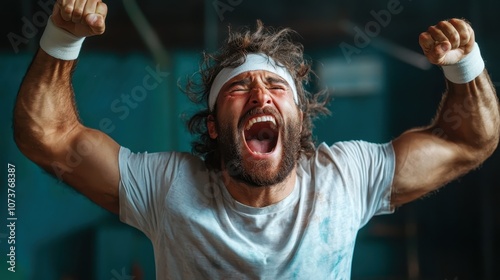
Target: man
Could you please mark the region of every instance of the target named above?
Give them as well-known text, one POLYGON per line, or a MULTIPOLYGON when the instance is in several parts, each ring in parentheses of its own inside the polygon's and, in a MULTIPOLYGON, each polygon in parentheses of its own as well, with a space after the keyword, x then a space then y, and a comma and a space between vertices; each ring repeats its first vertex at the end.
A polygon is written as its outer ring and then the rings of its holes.
POLYGON ((472 29, 467 22, 457 19, 439 22, 420 35, 420 44, 430 62, 443 67, 448 88, 432 125, 407 131, 392 142, 381 145, 355 141, 313 147, 311 140, 311 117, 324 109, 321 103, 304 90, 303 83, 308 78, 309 66, 302 57, 302 47, 289 39, 289 30, 271 31, 259 24, 255 32, 231 33, 226 45, 216 54, 205 58, 201 88, 189 87, 188 92, 209 107, 191 118, 190 129, 201 136, 193 148, 201 157, 176 152, 134 154, 101 132, 83 126, 79 121, 74 102, 71 78, 83 37, 101 34, 105 31, 106 5, 98 0, 60 0, 41 39, 41 48, 36 55, 21 86, 15 108, 14 123, 16 143, 25 155, 50 173, 57 169, 64 181, 99 205, 119 215, 121 220, 142 230, 153 242, 158 279, 291 279, 349 279, 356 232, 374 215, 393 212, 394 208, 434 190, 479 165, 494 151, 498 143, 500 120, 497 98, 484 66, 472 29), (78 166, 70 166, 64 162, 69 148, 81 152, 82 160, 78 166), (468 113, 461 115, 450 109, 458 106, 468 113), (460 125, 450 119, 460 117, 460 125))

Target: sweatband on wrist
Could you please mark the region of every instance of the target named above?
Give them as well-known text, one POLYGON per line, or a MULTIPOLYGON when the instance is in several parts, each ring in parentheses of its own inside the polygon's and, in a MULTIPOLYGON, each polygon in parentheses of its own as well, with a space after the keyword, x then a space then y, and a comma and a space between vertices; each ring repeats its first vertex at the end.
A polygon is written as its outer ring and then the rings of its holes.
POLYGON ((485 67, 484 61, 481 56, 479 47, 477 43, 475 43, 472 51, 459 61, 458 63, 451 65, 442 66, 443 71, 446 78, 450 81, 457 84, 464 84, 470 82, 482 73, 485 67))
POLYGON ((58 27, 54 25, 51 18, 48 19, 47 25, 42 36, 40 40, 40 46, 46 53, 55 58, 63 60, 75 60, 78 56, 83 42, 86 37, 77 37, 63 29, 58 27))
POLYGON ((246 59, 243 64, 235 68, 223 68, 217 75, 213 82, 210 90, 208 103, 210 111, 213 111, 218 96, 220 91, 226 82, 227 82, 232 78, 244 72, 260 70, 265 70, 273 73, 284 79, 290 87, 292 91, 295 103, 298 104, 298 96, 294 80, 288 70, 283 66, 279 65, 270 57, 261 53, 252 53, 246 55, 246 59))

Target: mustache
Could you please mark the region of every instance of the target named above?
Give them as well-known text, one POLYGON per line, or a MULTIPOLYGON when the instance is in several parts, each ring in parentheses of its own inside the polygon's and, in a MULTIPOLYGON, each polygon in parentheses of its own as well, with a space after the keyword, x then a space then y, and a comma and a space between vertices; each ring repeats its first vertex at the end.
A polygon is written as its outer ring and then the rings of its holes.
POLYGON ((246 121, 250 118, 255 115, 260 115, 264 114, 267 115, 271 115, 275 118, 277 127, 281 127, 282 126, 283 120, 278 110, 273 107, 267 106, 268 107, 260 108, 254 108, 248 111, 242 116, 238 122, 238 128, 241 129, 245 126, 246 121))

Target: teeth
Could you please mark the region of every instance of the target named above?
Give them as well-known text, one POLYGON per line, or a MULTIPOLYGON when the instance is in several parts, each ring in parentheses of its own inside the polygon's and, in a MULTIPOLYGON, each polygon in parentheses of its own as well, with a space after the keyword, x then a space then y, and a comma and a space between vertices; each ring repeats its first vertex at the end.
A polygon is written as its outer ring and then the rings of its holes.
POLYGON ((273 116, 261 116, 259 117, 253 118, 249 120, 248 124, 246 125, 245 130, 249 130, 255 123, 262 122, 270 122, 272 123, 272 127, 273 129, 276 128, 276 122, 273 116))

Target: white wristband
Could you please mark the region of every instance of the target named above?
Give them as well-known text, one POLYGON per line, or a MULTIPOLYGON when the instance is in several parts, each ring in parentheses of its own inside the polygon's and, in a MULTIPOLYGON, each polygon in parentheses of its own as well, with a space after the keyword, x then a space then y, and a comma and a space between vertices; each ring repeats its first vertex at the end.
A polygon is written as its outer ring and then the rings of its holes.
POLYGON ((464 84, 470 82, 482 73, 485 67, 484 61, 481 56, 479 47, 477 43, 474 44, 473 50, 458 62, 458 63, 451 65, 442 66, 443 71, 446 78, 450 81, 457 84, 464 84))
POLYGON ((47 25, 41 38, 40 43, 40 47, 47 53, 53 57, 63 60, 75 60, 78 56, 83 42, 86 37, 77 37, 63 29, 60 28, 54 25, 51 18, 48 19, 47 25))

